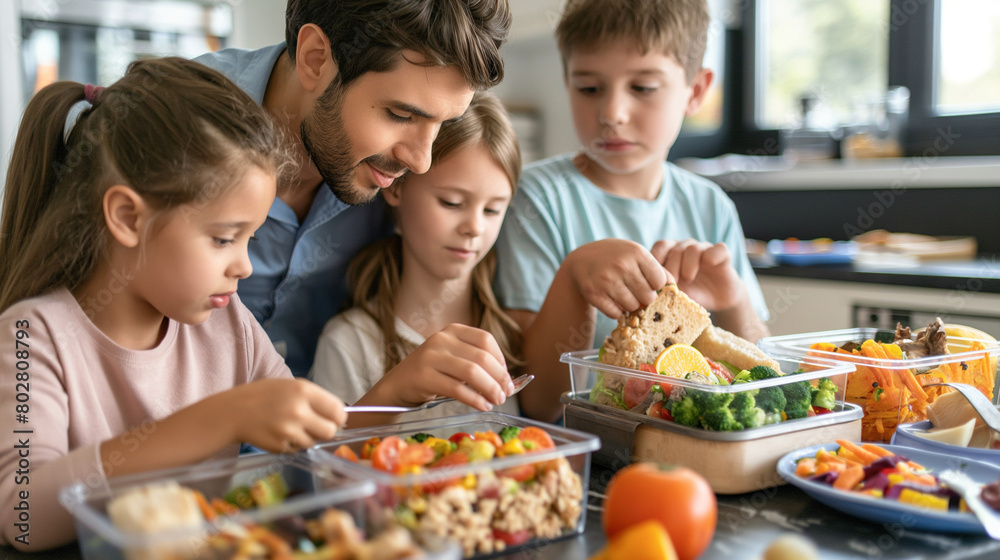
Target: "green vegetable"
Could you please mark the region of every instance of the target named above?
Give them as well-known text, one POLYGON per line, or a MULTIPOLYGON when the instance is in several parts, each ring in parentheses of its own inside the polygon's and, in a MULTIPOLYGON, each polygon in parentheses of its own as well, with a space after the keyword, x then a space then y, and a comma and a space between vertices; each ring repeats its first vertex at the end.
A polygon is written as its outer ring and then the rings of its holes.
POLYGON ((780 387, 768 387, 761 388, 755 398, 757 406, 763 410, 766 414, 778 414, 780 419, 780 413, 785 410, 787 404, 787 400, 784 393, 780 387))
POLYGON ((727 369, 734 378, 743 370, 727 362, 723 361, 716 360, 716 364, 717 362, 727 369))
POLYGON ((707 409, 702 416, 702 424, 706 429, 718 431, 727 431, 742 430, 744 425, 736 420, 731 410, 727 407, 707 409))
MULTIPOLYGON (((769 387, 760 389, 755 398, 757 407, 761 409, 767 414, 779 414, 786 409, 787 400, 783 392, 780 387, 769 387)), ((763 365, 759 365, 747 370, 743 370, 735 378, 734 383, 749 382, 780 377, 780 374, 771 367, 763 365)))
POLYGON ((787 419, 807 418, 812 402, 811 384, 807 381, 802 381, 779 386, 785 395, 786 403, 784 410, 787 419))
POLYGON ((254 501, 250 494, 250 489, 246 486, 239 486, 233 488, 224 495, 224 500, 232 504, 241 509, 252 509, 254 506, 254 501))
POLYGON ((764 423, 765 417, 765 412, 757 406, 755 396, 759 390, 749 390, 735 394, 732 402, 730 403, 729 408, 732 412, 735 420, 741 424, 746 429, 758 427, 764 423))
POLYGON ((895 331, 889 330, 880 330, 876 332, 873 338, 874 341, 880 343, 891 344, 895 342, 895 331))
POLYGON ((884 388, 879 387, 875 389, 874 394, 874 398, 876 402, 880 400, 881 397, 884 392, 884 388))
POLYGON ((777 371, 770 367, 765 365, 759 365, 749 369, 749 374, 752 381, 756 381, 780 377, 780 375, 777 371))
POLYGON ((258 506, 270 506, 281 502, 288 496, 288 487, 280 473, 273 473, 254 482, 249 489, 249 494, 253 501, 258 506))
POLYGON ((686 395, 681 399, 670 403, 671 407, 670 410, 675 422, 687 426, 694 427, 698 427, 700 423, 701 410, 694 402, 691 396, 686 395))
POLYGON ((422 443, 428 439, 434 437, 430 434, 426 433, 416 433, 406 438, 406 441, 410 443, 422 443))
POLYGON ((687 390, 687 395, 692 399, 694 403, 701 411, 706 412, 715 409, 727 408, 734 397, 733 393, 714 392, 695 390, 687 390))
POLYGON ((522 429, 521 427, 515 426, 505 426, 499 433, 501 440, 505 443, 513 439, 517 438, 522 429))
POLYGON ((668 396, 665 394, 661 385, 657 383, 651 387, 650 392, 654 401, 662 401, 666 400, 668 396))
MULTIPOLYGON (((828 378, 821 378, 812 395, 812 405, 823 408, 832 410, 835 406, 835 396, 837 389, 836 385, 828 378)), ((877 393, 875 397, 877 401, 879 395, 877 393)), ((876 393, 882 389, 877 388, 876 393)))
POLYGON ((395 520, 404 527, 412 530, 417 528, 417 520, 416 513, 405 505, 401 504, 396 507, 394 514, 395 520))
POLYGON ((589 401, 598 404, 610 404, 622 409, 628 409, 624 402, 624 398, 621 391, 616 392, 605 388, 604 381, 604 374, 599 372, 596 382, 589 395, 589 401))

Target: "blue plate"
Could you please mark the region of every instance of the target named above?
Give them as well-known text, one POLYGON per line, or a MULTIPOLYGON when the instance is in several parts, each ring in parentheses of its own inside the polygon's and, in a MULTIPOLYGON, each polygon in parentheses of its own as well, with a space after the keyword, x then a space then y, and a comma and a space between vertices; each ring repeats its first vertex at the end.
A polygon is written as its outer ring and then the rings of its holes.
POLYGON ((796 240, 792 241, 775 239, 767 242, 767 250, 774 258, 777 263, 798 266, 848 264, 852 263, 858 252, 857 244, 851 241, 821 242, 796 240))
MULTIPOLYGON (((835 490, 831 486, 803 479, 795 475, 796 460, 814 456, 820 448, 835 452, 840 446, 835 443, 812 446, 788 453, 778 461, 777 470, 782 477, 818 501, 832 508, 856 517, 884 524, 895 524, 907 528, 949 533, 985 533, 984 528, 972 513, 947 512, 925 509, 893 500, 880 499, 861 494, 835 490)), ((984 484, 1000 479, 1000 467, 978 461, 894 445, 881 445, 886 449, 916 462, 933 472, 940 472, 951 469, 963 471, 975 481, 984 484)))

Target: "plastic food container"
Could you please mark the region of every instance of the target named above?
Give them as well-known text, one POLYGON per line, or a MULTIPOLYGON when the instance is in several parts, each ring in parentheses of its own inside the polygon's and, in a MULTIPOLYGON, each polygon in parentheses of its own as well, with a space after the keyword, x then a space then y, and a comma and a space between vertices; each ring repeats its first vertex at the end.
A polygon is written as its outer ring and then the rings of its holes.
POLYGON ((786 483, 776 473, 777 462, 786 453, 795 449, 840 438, 859 440, 862 413, 860 407, 842 402, 846 375, 853 370, 853 365, 812 358, 804 364, 799 360, 775 358, 783 372, 794 372, 804 365, 814 370, 764 381, 731 385, 703 385, 687 381, 599 363, 597 349, 564 354, 560 360, 569 364, 573 390, 562 396, 566 426, 599 435, 603 443, 602 449, 595 454, 594 461, 615 470, 635 461, 655 461, 684 465, 704 475, 716 493, 733 494, 748 492, 786 483), (621 376, 632 382, 662 382, 665 378, 675 387, 718 394, 735 393, 805 381, 812 383, 826 376, 837 386, 836 405, 831 413, 789 420, 742 430, 718 431, 686 426, 676 422, 650 416, 639 410, 631 411, 590 401, 590 393, 599 374, 621 376))
POLYGON ((963 382, 979 387, 987 397, 995 402, 993 390, 997 373, 997 358, 1000 354, 1000 346, 997 342, 948 336, 948 345, 952 353, 915 359, 874 358, 835 350, 825 350, 813 346, 823 343, 839 348, 848 343, 861 344, 868 340, 883 338, 890 342, 895 332, 870 328, 857 328, 763 338, 758 345, 767 353, 804 357, 808 356, 854 364, 856 371, 848 377, 845 400, 862 406, 864 413, 862 439, 866 441, 890 442, 897 425, 926 420, 926 405, 942 394, 953 390, 946 387, 923 387, 932 384, 947 382, 963 382))
POLYGON ((597 437, 561 427, 498 413, 475 413, 365 429, 347 430, 319 450, 328 452, 325 459, 341 470, 375 482, 378 488, 375 508, 381 508, 383 524, 400 523, 422 536, 430 534, 456 541, 460 544, 466 557, 491 553, 581 533, 585 527, 591 453, 602 445, 597 437), (404 439, 422 433, 446 440, 457 433, 499 432, 507 426, 540 428, 549 434, 555 444, 553 448, 445 467, 424 469, 408 474, 395 474, 375 469, 365 461, 355 463, 333 454, 341 445, 361 456, 364 445, 372 438, 384 439, 392 435, 404 439))
MULTIPOLYGON (((366 499, 374 494, 375 487, 372 482, 353 478, 311 458, 314 453, 291 455, 259 455, 209 462, 193 466, 110 479, 98 489, 79 483, 63 488, 59 500, 74 516, 83 559, 112 559, 144 560, 230 557, 232 553, 226 553, 218 534, 257 526, 266 527, 275 533, 299 539, 300 546, 309 547, 296 532, 309 520, 317 519, 331 508, 346 512, 358 528, 364 529, 367 521, 366 499), (222 497, 234 488, 251 485, 276 473, 283 479, 288 488, 288 497, 274 505, 245 510, 232 517, 222 517, 214 523, 206 522, 198 529, 140 533, 124 532, 114 525, 108 517, 107 506, 116 497, 129 490, 170 481, 200 492, 209 500, 222 497)), ((438 542, 432 551, 421 550, 422 557, 440 560, 461 558, 457 546, 438 542)))

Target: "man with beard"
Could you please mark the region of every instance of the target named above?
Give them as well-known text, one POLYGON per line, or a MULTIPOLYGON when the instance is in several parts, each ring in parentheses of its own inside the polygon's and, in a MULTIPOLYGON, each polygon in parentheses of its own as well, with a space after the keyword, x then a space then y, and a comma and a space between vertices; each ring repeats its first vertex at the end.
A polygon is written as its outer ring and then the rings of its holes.
MULTIPOLYGON (((301 166, 280 190, 249 251, 254 273, 239 283, 238 294, 267 332, 295 375, 306 376, 311 366, 318 337, 325 322, 340 310, 347 293, 346 266, 360 248, 392 232, 392 224, 377 193, 405 173, 424 173, 430 166, 431 146, 442 123, 462 117, 475 91, 487 89, 502 81, 504 67, 498 51, 508 32, 511 19, 507 0, 287 0, 285 43, 253 51, 226 49, 197 59, 229 76, 284 126, 291 149, 296 151, 301 166)), ((416 404, 437 395, 452 396, 483 411, 503 402, 513 388, 500 347, 486 331, 454 324, 434 336, 384 377, 360 404, 416 404)))

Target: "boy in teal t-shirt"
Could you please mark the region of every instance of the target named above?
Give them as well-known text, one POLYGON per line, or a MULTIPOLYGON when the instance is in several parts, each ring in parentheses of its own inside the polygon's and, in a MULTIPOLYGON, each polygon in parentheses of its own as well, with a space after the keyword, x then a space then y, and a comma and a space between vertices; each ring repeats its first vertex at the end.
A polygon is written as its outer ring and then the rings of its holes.
POLYGON ((496 286, 500 301, 525 331, 524 353, 529 370, 539 378, 521 394, 521 409, 530 417, 555 419, 560 414, 559 395, 569 389, 567 367, 559 362, 560 353, 600 345, 623 313, 649 304, 663 285, 671 281, 712 313, 713 324, 753 341, 766 334, 767 307, 746 255, 745 242, 735 205, 717 185, 664 161, 684 118, 698 110, 713 79, 712 72, 702 66, 710 14, 705 0, 569 0, 556 31, 576 131, 583 150, 542 161, 526 168, 497 243, 498 267, 496 286))

